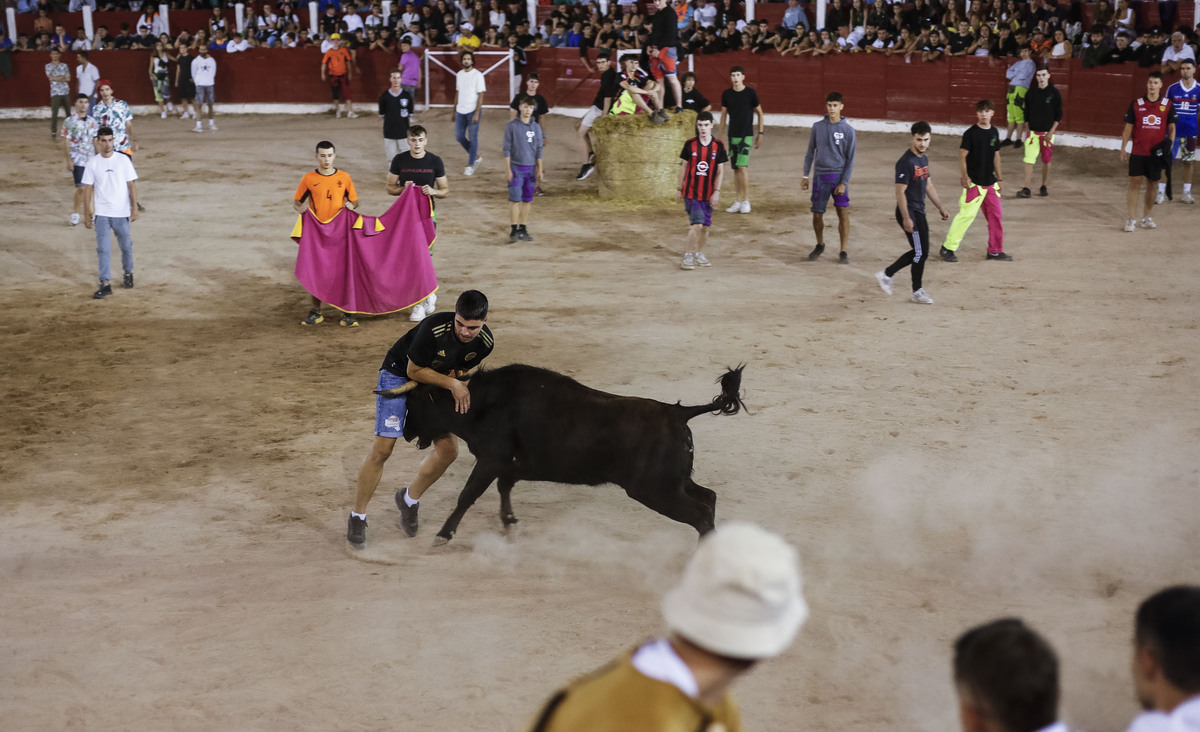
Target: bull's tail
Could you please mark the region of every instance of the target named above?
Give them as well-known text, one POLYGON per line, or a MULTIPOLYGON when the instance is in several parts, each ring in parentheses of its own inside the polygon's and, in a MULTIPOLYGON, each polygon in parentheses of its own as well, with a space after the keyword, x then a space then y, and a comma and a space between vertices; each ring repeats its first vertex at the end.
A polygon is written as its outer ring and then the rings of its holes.
POLYGON ((746 408, 741 397, 741 378, 745 363, 737 367, 729 369, 720 378, 721 392, 710 404, 687 407, 680 405, 687 421, 699 415, 709 413, 717 413, 725 415, 733 415, 746 408))

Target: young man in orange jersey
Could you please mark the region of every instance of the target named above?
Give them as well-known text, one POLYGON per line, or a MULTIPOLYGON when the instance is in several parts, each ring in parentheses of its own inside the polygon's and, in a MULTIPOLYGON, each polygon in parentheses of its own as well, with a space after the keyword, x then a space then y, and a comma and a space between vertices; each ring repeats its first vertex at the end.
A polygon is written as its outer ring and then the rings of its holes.
MULTIPOLYGON (((302 179, 293 199, 294 209, 299 215, 310 209, 315 217, 323 223, 332 220, 344 207, 353 211, 358 209, 358 197, 350 175, 333 167, 336 156, 335 148, 332 142, 320 141, 316 147, 317 169, 306 174, 302 179)), ((312 295, 312 308, 301 324, 307 326, 316 325, 324 321, 321 311, 321 301, 312 295)), ((358 321, 348 313, 343 313, 339 325, 346 327, 358 327, 358 321)))
POLYGON ((323 82, 328 81, 331 87, 333 101, 336 117, 340 118, 342 114, 340 107, 341 101, 345 101, 346 115, 349 119, 357 117, 350 98, 350 83, 353 77, 353 67, 351 53, 342 46, 340 33, 334 33, 329 36, 334 46, 326 51, 322 59, 321 78, 323 82))

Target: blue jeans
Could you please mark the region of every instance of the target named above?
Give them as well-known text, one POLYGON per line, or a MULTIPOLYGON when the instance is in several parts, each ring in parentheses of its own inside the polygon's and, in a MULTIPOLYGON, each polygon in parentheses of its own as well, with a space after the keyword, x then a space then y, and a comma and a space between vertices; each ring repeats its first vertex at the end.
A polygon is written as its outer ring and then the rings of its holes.
POLYGON ((121 253, 123 272, 133 272, 133 257, 129 218, 108 217, 96 215, 94 219, 94 226, 96 234, 99 269, 99 281, 108 283, 111 279, 110 263, 111 257, 111 234, 116 235, 121 253))
POLYGON ((475 113, 462 114, 455 112, 455 130, 456 140, 469 154, 468 166, 474 166, 477 159, 479 122, 472 122, 475 113))

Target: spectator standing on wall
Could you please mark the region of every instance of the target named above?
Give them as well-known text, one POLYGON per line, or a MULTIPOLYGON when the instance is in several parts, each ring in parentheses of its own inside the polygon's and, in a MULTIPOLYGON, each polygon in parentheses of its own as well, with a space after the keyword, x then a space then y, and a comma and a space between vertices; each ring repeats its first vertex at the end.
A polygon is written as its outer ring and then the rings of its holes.
POLYGON ((653 0, 657 10, 652 19, 652 26, 649 38, 649 45, 657 47, 659 51, 657 63, 672 91, 676 112, 682 110, 682 91, 677 72, 679 37, 675 13, 668 8, 669 0, 653 0))
POLYGON ((1127 193, 1127 218, 1124 229, 1127 233, 1134 231, 1137 225, 1137 201, 1143 178, 1147 181, 1143 207, 1143 216, 1139 224, 1145 229, 1153 229, 1157 227, 1150 215, 1155 202, 1154 183, 1160 179, 1176 135, 1176 112, 1169 99, 1162 96, 1163 79, 1161 72, 1154 71, 1147 77, 1147 95, 1133 101, 1127 111, 1121 145, 1121 160, 1129 163, 1129 185, 1127 193), (1126 149, 1132 138, 1132 154, 1126 149))
POLYGON ((1040 158, 1043 164, 1041 183, 1038 195, 1043 197, 1048 196, 1047 185, 1054 144, 1054 134, 1062 119, 1063 109, 1061 94, 1050 81, 1050 69, 1042 68, 1035 73, 1035 85, 1027 93, 1024 100, 1025 117, 1030 132, 1024 144, 1024 186, 1017 194, 1017 198, 1031 198, 1032 170, 1040 158))
MULTIPOLYGON (((1196 155, 1198 128, 1197 113, 1200 108, 1200 85, 1195 79, 1196 63, 1190 59, 1184 59, 1180 64, 1181 80, 1171 85, 1168 89, 1166 95, 1177 115, 1177 136, 1172 152, 1173 157, 1178 157, 1183 167, 1183 193, 1181 203, 1194 204, 1195 200, 1191 193, 1194 163, 1196 155)), ((1160 183, 1160 196, 1165 196, 1165 183, 1160 183)), ((1156 199, 1158 203, 1164 202, 1156 199)))
POLYGON ((59 109, 63 109, 64 119, 71 114, 70 89, 70 67, 61 61, 61 53, 58 46, 53 46, 50 51, 50 62, 45 65, 45 74, 50 83, 51 139, 57 141, 58 137, 59 109))
POLYGON ((1006 70, 1006 77, 1009 82, 1007 97, 1007 134, 1000 147, 1005 147, 1021 143, 1027 130, 1024 113, 1024 99, 1036 71, 1036 63, 1031 59, 1032 48, 1024 45, 1019 52, 1019 59, 1006 70), (1012 139, 1015 130, 1017 139, 1012 139))
POLYGON ((816 261, 824 251, 824 217, 829 199, 833 199, 837 216, 840 243, 839 264, 850 264, 847 251, 850 229, 850 203, 848 185, 852 175, 856 151, 856 132, 841 115, 844 104, 842 95, 838 92, 830 92, 826 98, 826 116, 814 124, 804 162, 801 190, 808 190, 810 186, 810 171, 812 175, 811 213, 816 245, 808 257, 808 261, 816 261))

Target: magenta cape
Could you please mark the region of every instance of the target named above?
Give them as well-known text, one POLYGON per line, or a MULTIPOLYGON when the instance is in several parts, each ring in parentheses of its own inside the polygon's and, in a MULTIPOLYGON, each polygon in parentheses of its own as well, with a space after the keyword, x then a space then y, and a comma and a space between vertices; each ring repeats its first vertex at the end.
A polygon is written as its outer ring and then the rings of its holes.
POLYGON ((291 236, 299 245, 295 271, 296 277, 311 295, 343 311, 360 314, 383 314, 405 309, 425 299, 437 289, 437 281, 430 252, 436 233, 430 200, 417 187, 408 187, 384 214, 376 218, 343 209, 329 222, 321 223, 310 209, 299 216, 291 236))

